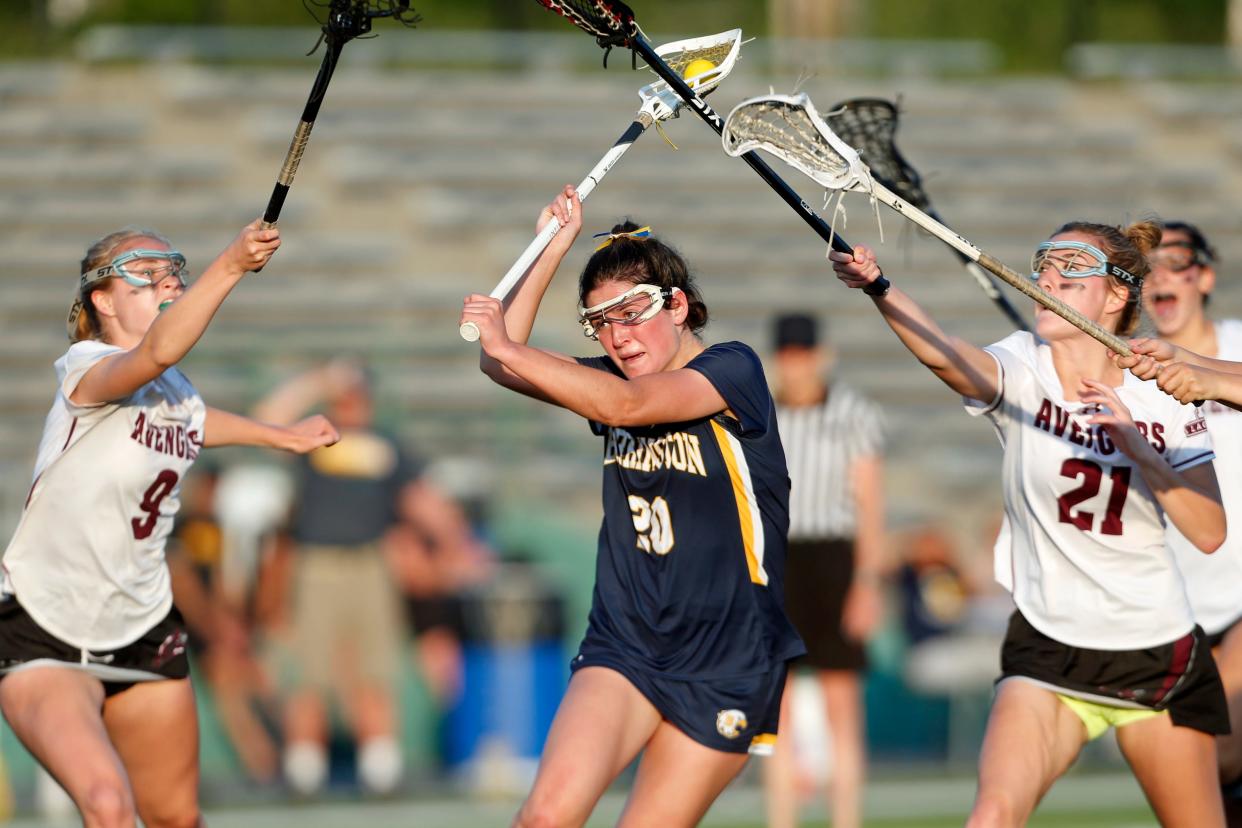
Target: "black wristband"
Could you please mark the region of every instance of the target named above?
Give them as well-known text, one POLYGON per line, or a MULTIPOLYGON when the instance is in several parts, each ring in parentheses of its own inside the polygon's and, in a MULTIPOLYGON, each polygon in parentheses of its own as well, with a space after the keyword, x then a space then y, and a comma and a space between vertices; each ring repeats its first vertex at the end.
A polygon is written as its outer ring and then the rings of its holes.
POLYGON ((872 282, 862 288, 862 292, 872 297, 877 298, 885 296, 889 291, 892 284, 882 275, 872 282))

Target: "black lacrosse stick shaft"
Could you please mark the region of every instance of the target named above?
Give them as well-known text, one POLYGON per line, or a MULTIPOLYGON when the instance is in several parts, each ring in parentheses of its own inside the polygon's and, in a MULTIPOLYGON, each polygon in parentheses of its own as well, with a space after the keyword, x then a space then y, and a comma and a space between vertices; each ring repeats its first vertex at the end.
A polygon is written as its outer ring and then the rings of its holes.
POLYGON ((264 225, 272 225, 277 221, 306 147, 309 137, 340 55, 347 39, 328 33, 326 37, 327 49, 284 162, 263 216, 264 225))
POLYGON ((326 52, 263 217, 264 226, 272 226, 278 218, 304 152, 313 126, 344 45, 349 41, 370 32, 373 18, 390 17, 411 28, 422 18, 409 7, 409 0, 330 0, 330 3, 313 2, 318 6, 328 5, 328 16, 322 27, 321 42, 326 44, 326 52))
MULTIPOLYGON (((753 150, 741 156, 786 203, 797 212, 812 229, 836 251, 852 254, 854 249, 786 182, 753 150)), ((719 134, 723 133, 724 121, 703 98, 696 94, 680 76, 667 65, 641 33, 635 33, 627 44, 642 58, 657 75, 667 83, 679 97, 719 134)), ((882 275, 867 287, 878 295, 886 292, 889 286, 887 279, 882 275)))

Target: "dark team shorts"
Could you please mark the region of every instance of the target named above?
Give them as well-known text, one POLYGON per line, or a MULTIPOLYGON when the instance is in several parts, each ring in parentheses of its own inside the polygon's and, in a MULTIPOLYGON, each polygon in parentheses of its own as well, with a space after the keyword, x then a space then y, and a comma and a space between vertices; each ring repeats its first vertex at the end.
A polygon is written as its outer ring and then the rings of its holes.
POLYGON ((424 597, 404 596, 403 601, 407 626, 411 634, 417 636, 435 629, 444 629, 459 637, 463 636, 464 628, 463 610, 459 599, 451 594, 424 597))
POLYGON ((867 665, 864 643, 848 638, 843 632, 842 621, 845 599, 853 579, 855 560, 853 539, 812 541, 789 541, 786 558, 785 577, 785 606, 787 615, 806 645, 807 654, 794 663, 823 670, 863 671, 867 665))
POLYGON ((188 637, 185 622, 175 606, 165 618, 135 642, 115 650, 105 651, 88 651, 62 641, 38 626, 13 595, 0 599, 0 676, 32 666, 52 663, 89 673, 102 681, 107 697, 128 689, 138 682, 185 678, 189 676, 188 637))
POLYGON ((1073 696, 1081 696, 1106 704, 1115 699, 1120 706, 1167 710, 1174 724, 1214 735, 1229 734, 1230 726, 1226 697, 1205 634, 1200 627, 1172 642, 1145 649, 1112 651, 1072 647, 1061 643, 1036 630, 1018 611, 1011 616, 1001 655, 1002 680, 1017 677, 1030 679, 1073 696))
POLYGON ((614 670, 636 687, 656 708, 664 718, 696 742, 714 750, 732 753, 770 755, 775 747, 781 702, 788 666, 783 664, 768 673, 736 677, 689 680, 674 680, 650 674, 609 653, 580 653, 570 664, 572 672, 587 667, 602 667, 614 670))

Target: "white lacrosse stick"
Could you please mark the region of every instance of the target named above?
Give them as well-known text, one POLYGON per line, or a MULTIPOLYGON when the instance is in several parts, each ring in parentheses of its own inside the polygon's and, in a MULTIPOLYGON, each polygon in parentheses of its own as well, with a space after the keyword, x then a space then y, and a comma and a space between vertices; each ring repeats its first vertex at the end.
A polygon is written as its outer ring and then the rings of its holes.
MULTIPOLYGON (((742 30, 734 29, 719 34, 676 41, 660 46, 656 51, 666 63, 681 75, 696 61, 705 61, 714 65, 685 79, 702 97, 713 91, 730 72, 737 61, 742 43, 742 30)), ((639 137, 653 124, 677 117, 682 102, 662 79, 640 88, 639 94, 642 104, 632 123, 577 187, 578 198, 584 202, 596 186, 639 137)), ((504 300, 562 227, 554 216, 530 243, 489 295, 493 298, 504 300)), ((460 324, 459 333, 467 341, 477 341, 480 333, 473 321, 460 324)))
POLYGON ((875 180, 855 149, 846 144, 824 121, 807 95, 803 93, 795 96, 781 95, 762 96, 742 101, 727 117, 722 135, 722 142, 727 155, 738 156, 758 148, 768 152, 802 172, 827 189, 840 192, 859 192, 884 203, 1021 292, 1068 321, 1118 354, 1127 356, 1132 353, 1124 341, 1043 290, 1030 279, 1018 273, 875 180))

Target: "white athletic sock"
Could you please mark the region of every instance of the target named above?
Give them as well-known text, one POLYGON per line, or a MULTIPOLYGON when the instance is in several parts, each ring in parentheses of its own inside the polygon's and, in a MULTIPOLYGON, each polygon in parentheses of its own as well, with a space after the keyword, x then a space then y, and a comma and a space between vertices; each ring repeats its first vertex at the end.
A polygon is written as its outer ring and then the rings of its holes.
POLYGON ((360 746, 358 753, 357 768, 359 780, 369 792, 377 794, 387 794, 393 792, 401 781, 403 773, 403 758, 397 741, 391 737, 377 737, 369 740, 360 746))
POLYGON ((283 769, 285 778, 290 787, 299 795, 308 796, 320 790, 326 780, 328 769, 326 751, 321 745, 313 742, 293 742, 286 747, 283 758, 283 769))

